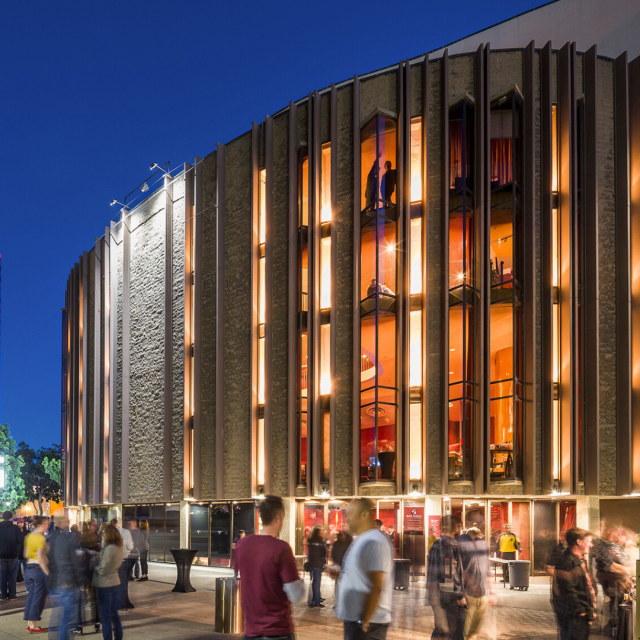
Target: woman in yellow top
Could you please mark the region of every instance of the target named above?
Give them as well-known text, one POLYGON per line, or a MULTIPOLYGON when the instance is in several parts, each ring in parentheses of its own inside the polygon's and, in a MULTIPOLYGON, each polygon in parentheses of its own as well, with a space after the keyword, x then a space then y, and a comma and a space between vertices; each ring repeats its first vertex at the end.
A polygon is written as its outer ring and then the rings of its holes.
POLYGON ((48 548, 44 535, 48 525, 48 518, 41 516, 35 516, 33 522, 35 529, 24 540, 24 553, 26 561, 26 571, 25 580, 28 590, 24 613, 24 618, 27 622, 27 632, 32 633, 46 633, 47 629, 39 626, 38 622, 41 618, 47 595, 47 583, 49 572, 47 556, 48 548))

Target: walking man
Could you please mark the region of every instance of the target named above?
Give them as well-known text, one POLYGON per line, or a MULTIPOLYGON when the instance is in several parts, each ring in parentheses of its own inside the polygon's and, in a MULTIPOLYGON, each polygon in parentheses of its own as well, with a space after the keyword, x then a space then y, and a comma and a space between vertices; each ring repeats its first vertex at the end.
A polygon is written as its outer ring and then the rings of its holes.
POLYGON ((592 534, 580 528, 572 528, 566 532, 565 537, 568 547, 557 562, 554 573, 553 592, 554 609, 556 613, 560 634, 560 640, 587 640, 589 636, 591 623, 595 619, 596 603, 595 584, 588 570, 585 558, 592 546, 592 534))
POLYGON ((278 496, 268 495, 259 503, 259 512, 262 523, 262 530, 260 534, 246 536, 237 541, 234 556, 234 570, 242 581, 241 597, 245 620, 245 636, 255 638, 274 638, 294 640, 294 627, 291 612, 291 603, 301 602, 305 596, 304 582, 300 579, 292 549, 285 541, 278 539, 284 523, 285 509, 282 499, 278 496))
POLYGON ((349 505, 346 518, 351 532, 356 537, 346 552, 341 569, 334 565, 328 568, 329 574, 339 580, 337 593, 336 616, 344 622, 344 640, 385 640, 391 619, 392 585, 393 560, 388 536, 376 527, 374 506, 367 498, 355 498, 349 505))
POLYGON ((20 561, 19 554, 19 550, 22 546, 23 541, 23 537, 18 527, 11 522, 13 515, 11 511, 5 511, 2 515, 2 522, 0 522, 0 588, 2 600, 13 600, 17 598, 16 593, 16 583, 20 561))
POLYGON ((458 539, 458 546, 462 568, 463 580, 467 609, 464 630, 464 640, 475 640, 481 630, 489 606, 494 606, 496 601, 491 582, 488 578, 490 572, 489 561, 489 548, 479 529, 472 526, 467 532, 458 539))
POLYGON ((429 552, 427 576, 427 602, 433 609, 435 621, 435 626, 431 638, 451 638, 451 640, 463 640, 464 636, 465 618, 467 604, 459 552, 456 540, 461 530, 461 520, 455 516, 446 515, 442 519, 441 536, 433 544, 429 552))

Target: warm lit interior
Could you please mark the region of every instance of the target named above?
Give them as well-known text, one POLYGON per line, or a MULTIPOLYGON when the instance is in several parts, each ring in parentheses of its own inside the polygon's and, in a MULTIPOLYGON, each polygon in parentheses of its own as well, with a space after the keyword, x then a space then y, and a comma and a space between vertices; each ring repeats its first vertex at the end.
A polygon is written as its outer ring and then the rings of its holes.
MULTIPOLYGON (((559 355, 559 288, 559 227, 558 209, 554 206, 552 210, 552 269, 553 285, 555 293, 553 297, 552 337, 553 349, 553 382, 554 386, 553 403, 553 479, 559 479, 560 459, 560 409, 559 394, 554 391, 559 383, 560 360, 559 355)), ((555 203, 557 199, 558 189, 558 141, 557 118, 557 105, 552 105, 552 188, 555 203)))
POLYGON ((472 287, 474 283, 472 268, 474 255, 473 214, 473 105, 466 99, 450 109, 449 141, 450 145, 449 167, 450 175, 449 248, 449 355, 447 372, 449 385, 448 420, 448 476, 450 480, 472 479, 473 467, 472 449, 473 443, 474 383, 473 302, 476 294, 472 287))
POLYGON ((520 283, 515 269, 519 258, 517 251, 519 236, 521 187, 519 183, 520 167, 520 104, 514 93, 501 98, 492 105, 490 118, 491 178, 490 238, 489 256, 491 279, 491 302, 489 322, 490 368, 490 473, 492 479, 515 478, 519 473, 521 443, 519 439, 518 428, 521 424, 521 373, 522 347, 520 283))
POLYGON ((396 347, 397 239, 396 206, 396 122, 392 119, 378 114, 362 129, 361 140, 362 193, 361 264, 361 336, 362 369, 361 384, 361 435, 360 482, 394 479, 396 472, 396 442, 397 368, 396 347))
POLYGON ((322 145, 321 158, 321 202, 320 223, 330 222, 332 218, 331 199, 331 143, 329 142, 322 145))
POLYGON ((320 244, 320 305, 322 310, 331 308, 331 237, 326 237, 321 239, 320 244))
MULTIPOLYGON (((266 284, 265 280, 266 272, 265 242, 266 238, 266 170, 260 170, 259 188, 259 203, 258 222, 259 234, 258 261, 259 265, 258 274, 258 405, 263 406, 265 402, 265 330, 266 284)), ((260 418, 258 422, 257 445, 257 482, 259 486, 264 485, 264 467, 265 463, 264 438, 264 419, 260 418)))
POLYGON ((421 201, 423 192, 422 187, 422 165, 421 161, 422 155, 421 151, 422 147, 422 119, 418 117, 411 120, 411 192, 410 194, 412 203, 421 201))

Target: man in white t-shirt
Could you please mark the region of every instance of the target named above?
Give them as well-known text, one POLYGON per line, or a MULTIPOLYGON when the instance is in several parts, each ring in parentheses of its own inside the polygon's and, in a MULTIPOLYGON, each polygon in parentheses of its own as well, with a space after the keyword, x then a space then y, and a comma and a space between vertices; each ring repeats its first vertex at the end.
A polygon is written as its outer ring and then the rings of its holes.
POLYGON ((329 573, 335 578, 339 578, 336 616, 344 622, 344 640, 385 640, 391 619, 392 583, 393 562, 388 537, 375 527, 375 512, 372 504, 367 498, 356 498, 349 505, 347 512, 347 522, 351 531, 356 537, 347 551, 341 569, 329 567, 329 573))

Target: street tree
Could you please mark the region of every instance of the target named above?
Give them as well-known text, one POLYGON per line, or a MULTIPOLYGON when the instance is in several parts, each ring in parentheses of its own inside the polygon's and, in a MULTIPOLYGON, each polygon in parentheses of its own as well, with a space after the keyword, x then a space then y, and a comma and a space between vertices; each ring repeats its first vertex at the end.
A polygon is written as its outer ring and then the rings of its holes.
POLYGON ((59 446, 45 447, 35 450, 23 442, 19 442, 18 451, 24 461, 23 476, 27 498, 33 505, 37 515, 44 515, 44 501, 59 501, 61 497, 60 474, 60 462, 61 458, 59 446))
POLYGON ((0 465, 0 476, 4 476, 4 483, 0 482, 0 512, 6 509, 14 511, 26 502, 27 498, 22 473, 24 462, 23 458, 17 453, 16 443, 11 435, 9 426, 8 424, 0 425, 0 457, 5 460, 0 465))

